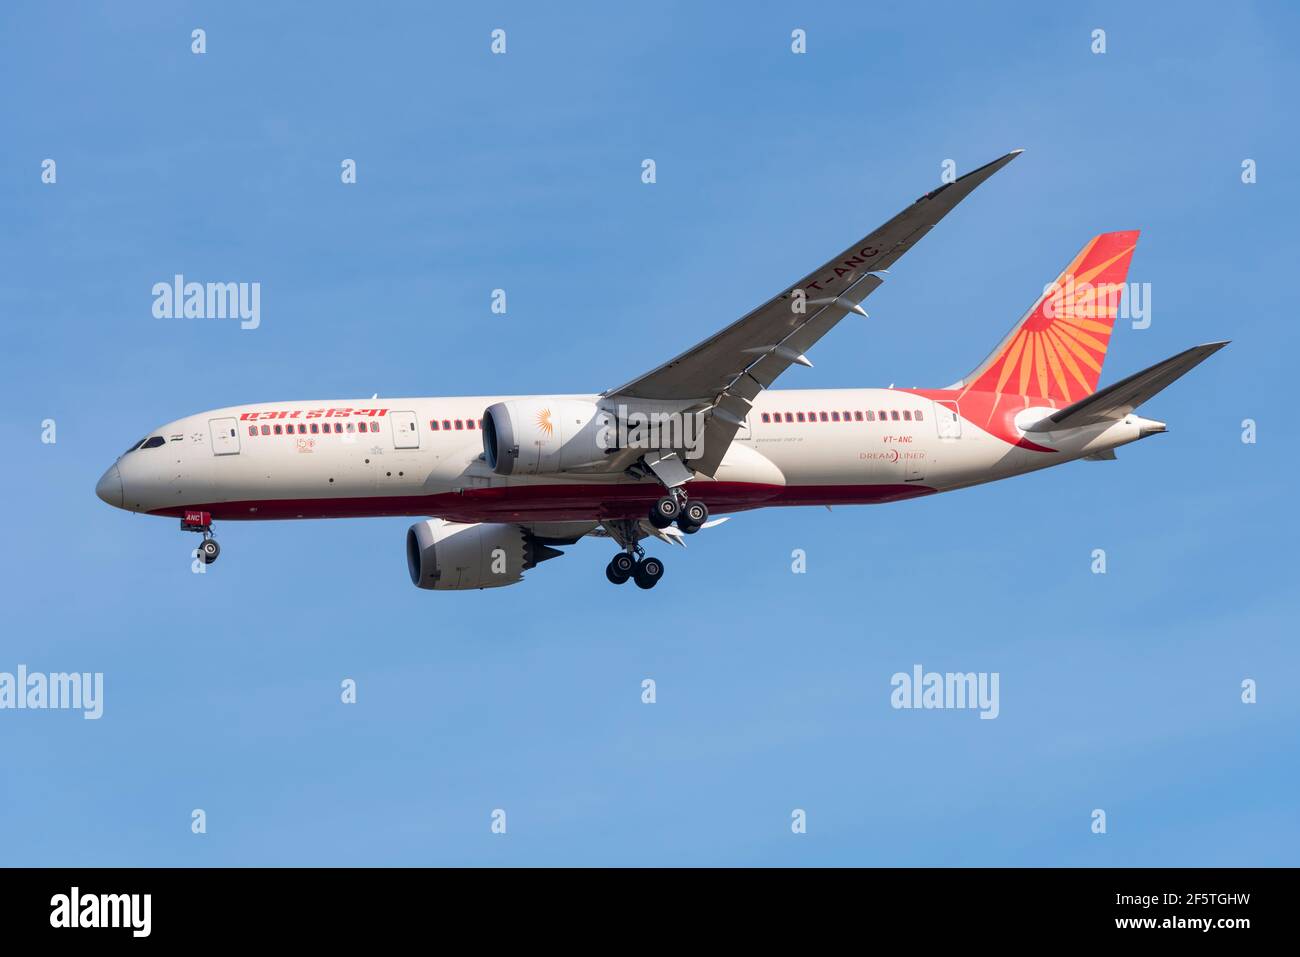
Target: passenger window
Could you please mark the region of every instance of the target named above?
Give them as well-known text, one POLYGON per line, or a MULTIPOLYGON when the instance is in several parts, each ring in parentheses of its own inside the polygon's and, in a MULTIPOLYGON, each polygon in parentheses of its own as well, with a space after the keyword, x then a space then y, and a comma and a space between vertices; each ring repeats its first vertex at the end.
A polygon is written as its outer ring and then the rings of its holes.
POLYGON ((319 434, 319 423, 310 423, 310 432, 313 434, 319 434))
POLYGON ((379 422, 372 420, 370 423, 370 429, 369 429, 371 433, 377 433, 379 430, 379 422))
POLYGON ((831 416, 831 420, 836 422, 840 421, 840 413, 837 411, 832 411, 831 416))
POLYGON ((271 431, 269 425, 263 424, 260 428, 261 435, 265 436, 269 435, 271 431))
POLYGON ((914 419, 917 421, 922 421, 922 412, 918 409, 914 414, 914 419))
POLYGON ((469 430, 475 430, 475 421, 471 419, 466 420, 466 428, 469 430))
POLYGON ((452 426, 450 420, 442 420, 442 424, 443 430, 451 430, 452 426))
POLYGON ((256 436, 257 432, 257 426, 249 426, 248 432, 250 436, 256 436))
POLYGON ((911 421, 911 412, 908 410, 903 410, 903 419, 906 421, 911 421))
POLYGON ((274 434, 279 435, 283 434, 282 426, 279 424, 275 424, 273 428, 274 434))
POLYGON ((455 430, 463 430, 463 420, 459 420, 455 420, 455 430))
POLYGON ((430 420, 429 425, 431 431, 435 431, 439 430, 439 426, 437 420, 430 420))
POLYGON ((820 421, 825 422, 829 421, 827 413, 823 411, 819 415, 820 421))
POLYGON ((890 414, 891 419, 894 421, 898 421, 900 417, 899 418, 899 413, 897 410, 893 410, 890 414))
POLYGON ((860 411, 854 411, 854 421, 863 421, 863 413, 860 411))
POLYGON ((343 431, 343 424, 336 422, 333 425, 333 430, 335 434, 341 434, 343 431))
POLYGON ((805 421, 805 414, 802 412, 798 412, 796 415, 796 420, 801 423, 805 421))
POLYGON ((875 421, 876 417, 874 411, 868 410, 866 413, 866 421, 875 421))
POLYGON ((770 423, 770 413, 761 413, 761 421, 766 424, 766 423, 770 423))
POLYGON ((793 414, 786 411, 785 416, 785 422, 790 423, 794 421, 793 414))

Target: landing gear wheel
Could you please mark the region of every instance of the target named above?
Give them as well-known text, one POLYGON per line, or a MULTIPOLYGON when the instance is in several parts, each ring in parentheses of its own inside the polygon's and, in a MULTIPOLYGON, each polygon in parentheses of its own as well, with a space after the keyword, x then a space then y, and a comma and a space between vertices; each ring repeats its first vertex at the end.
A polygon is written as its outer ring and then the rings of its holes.
POLYGON ((606 571, 607 578, 614 584, 623 584, 635 573, 637 562, 631 554, 624 552, 615 556, 608 565, 606 571))
POLYGON ((215 539, 208 538, 203 540, 198 548, 199 558, 206 564, 211 564, 216 561, 220 553, 220 547, 215 539))
POLYGON ((681 512, 681 506, 677 499, 669 494, 659 499, 650 510, 650 522, 654 527, 662 529, 671 525, 678 517, 681 512))
POLYGON ((659 559, 648 557, 637 563, 633 576, 636 583, 641 589, 649 589, 654 587, 662 576, 664 571, 664 565, 659 559))
POLYGON ((708 519, 709 513, 706 505, 699 501, 691 501, 686 504, 677 521, 679 529, 686 534, 692 534, 699 530, 708 519))

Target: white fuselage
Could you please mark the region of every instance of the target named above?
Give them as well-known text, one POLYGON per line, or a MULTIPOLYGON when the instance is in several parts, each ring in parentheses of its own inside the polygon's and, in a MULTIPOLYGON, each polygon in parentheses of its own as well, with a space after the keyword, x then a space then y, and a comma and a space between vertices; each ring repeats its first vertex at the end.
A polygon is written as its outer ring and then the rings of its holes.
MULTIPOLYGON (((517 476, 496 474, 484 461, 481 419, 486 407, 511 397, 453 397, 264 403, 223 408, 179 419, 151 432, 143 446, 123 455, 101 480, 98 492, 107 502, 133 511, 178 516, 198 508, 218 519, 349 517, 372 515, 433 515, 459 521, 586 521, 639 516, 663 491, 655 480, 599 471, 517 476)), ((1030 400, 958 394, 932 390, 844 389, 836 390, 772 390, 761 393, 714 476, 690 482, 690 495, 704 499, 715 513, 772 505, 871 503, 896 500, 990 481, 1105 451, 1140 438, 1151 423, 1135 415, 1089 429, 1074 429, 1066 434, 1021 432, 1013 424, 1030 400)), ((598 395, 545 397, 600 403, 598 395)))

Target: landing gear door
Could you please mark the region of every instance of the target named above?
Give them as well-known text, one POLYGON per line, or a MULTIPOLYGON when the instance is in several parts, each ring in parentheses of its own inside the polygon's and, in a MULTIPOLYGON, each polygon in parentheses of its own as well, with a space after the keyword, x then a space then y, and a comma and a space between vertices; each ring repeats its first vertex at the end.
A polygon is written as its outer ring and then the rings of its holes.
POLYGON ((414 449, 419 448, 420 443, 417 418, 415 413, 411 411, 399 411, 389 413, 390 424, 392 429, 395 449, 414 449))
POLYGON ((955 401, 937 400, 934 404, 934 415, 939 439, 953 440, 961 438, 961 422, 958 405, 955 401))
POLYGON ((233 418, 214 419, 209 421, 211 442, 214 455, 223 455, 238 454, 240 450, 240 443, 237 420, 233 418))

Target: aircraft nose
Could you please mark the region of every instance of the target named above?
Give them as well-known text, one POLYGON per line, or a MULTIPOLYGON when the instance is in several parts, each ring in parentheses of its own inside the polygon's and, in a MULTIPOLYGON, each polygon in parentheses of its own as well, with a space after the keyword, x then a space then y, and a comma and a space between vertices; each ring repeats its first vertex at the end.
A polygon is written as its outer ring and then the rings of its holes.
POLYGON ((123 506, 124 498, 122 482, 118 468, 115 463, 105 472, 96 485, 96 493, 99 498, 110 505, 119 508, 123 506))

